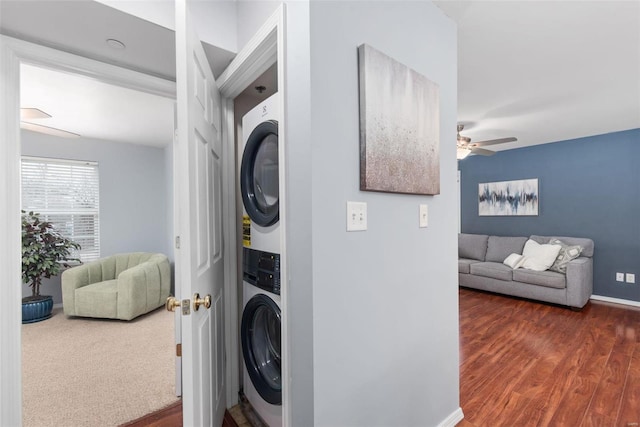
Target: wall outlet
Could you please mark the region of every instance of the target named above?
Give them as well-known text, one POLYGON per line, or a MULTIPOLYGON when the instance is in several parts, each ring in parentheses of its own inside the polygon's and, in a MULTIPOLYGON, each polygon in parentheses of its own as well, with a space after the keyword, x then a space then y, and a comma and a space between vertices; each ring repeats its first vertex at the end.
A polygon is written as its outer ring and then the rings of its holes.
POLYGON ((626 273, 626 282, 629 283, 635 283, 635 274, 633 273, 626 273))
POLYGON ((624 273, 618 272, 616 274, 616 281, 620 282, 624 282, 624 273))

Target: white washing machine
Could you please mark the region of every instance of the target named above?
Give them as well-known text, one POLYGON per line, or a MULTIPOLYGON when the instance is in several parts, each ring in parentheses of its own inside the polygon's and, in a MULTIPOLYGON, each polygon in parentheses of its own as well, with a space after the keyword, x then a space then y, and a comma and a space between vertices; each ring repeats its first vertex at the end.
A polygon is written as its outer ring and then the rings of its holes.
POLYGON ((243 144, 239 178, 243 203, 243 308, 240 335, 243 357, 243 389, 245 396, 259 417, 270 427, 282 426, 281 337, 280 273, 279 183, 278 150, 278 120, 279 96, 277 92, 247 113, 242 119, 243 144))
MULTIPOLYGON (((280 295, 265 290, 247 281, 243 281, 243 309, 240 335, 242 348, 244 373, 243 386, 244 394, 258 416, 270 427, 282 427, 282 388, 281 365, 281 314, 280 295)), ((258 277, 263 273, 269 276, 269 271, 264 271, 257 274, 258 277)), ((263 287, 266 282, 263 278, 263 287)), ((262 255, 268 257, 271 255, 262 255)))
POLYGON ((243 216, 243 246, 253 249, 275 253, 280 253, 279 200, 278 134, 278 120, 279 94, 275 93, 250 111, 242 119, 242 148, 243 152, 240 169, 240 186, 244 209, 243 216))

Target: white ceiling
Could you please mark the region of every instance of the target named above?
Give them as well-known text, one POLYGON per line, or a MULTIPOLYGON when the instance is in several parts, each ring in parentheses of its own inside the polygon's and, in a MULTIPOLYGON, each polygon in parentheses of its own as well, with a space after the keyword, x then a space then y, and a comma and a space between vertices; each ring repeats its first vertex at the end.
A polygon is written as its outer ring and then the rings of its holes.
MULTIPOLYGON (((151 23, 92 0, 0 0, 0 33, 96 60, 113 64, 168 80, 175 81, 175 36, 173 30, 151 23), (126 49, 115 49, 107 45, 106 40, 111 38, 124 42, 126 49)), ((137 144, 163 146, 171 143, 173 136, 173 101, 167 99, 106 84, 80 76, 25 66, 21 76, 21 106, 38 108, 53 116, 47 119, 31 120, 35 123, 76 133, 84 137, 137 144)), ((219 75, 235 55, 223 49, 203 43, 215 75, 219 75)))
POLYGON ((476 141, 513 136, 518 137, 518 142, 486 147, 496 151, 564 140, 640 127, 640 1, 435 1, 437 5, 458 24, 458 121, 468 124, 462 134, 476 141))
MULTIPOLYGON (((640 1, 435 1, 437 5, 458 24, 458 121, 466 124, 463 134, 475 141, 512 136, 518 137, 518 142, 491 146, 496 151, 640 127, 640 1)), ((175 79, 175 48, 173 31, 90 0, 61 1, 53 0, 0 0, 0 32, 9 35, 168 79, 175 79), (126 43, 126 50, 115 50, 106 45, 106 38, 114 38, 126 43)), ((113 91, 93 81, 73 82, 70 78, 36 76, 29 84, 35 93, 47 96, 47 106, 38 107, 36 99, 31 98, 25 106, 41 108, 54 117, 42 120, 42 124, 75 132, 87 137, 146 144, 160 140, 154 133, 173 121, 173 112, 157 120, 151 112, 158 108, 166 110, 163 100, 112 87, 113 91), (112 106, 80 120, 79 112, 95 110, 99 106, 112 106), (111 116, 130 105, 135 106, 132 112, 111 116), (47 80, 61 78, 55 87, 43 85, 47 80), (85 86, 91 82, 98 86, 92 89, 85 86), (100 103, 96 105, 96 93, 100 93, 100 103), (55 91, 65 96, 54 97, 55 91), (70 119, 64 111, 72 111, 70 119)), ((222 58, 218 67, 223 68, 231 59, 233 54, 213 46, 205 46, 211 54, 222 58)), ((170 143, 172 135, 170 131, 163 144, 170 143)))
POLYGON ((23 64, 21 68, 21 107, 37 108, 53 116, 49 118, 28 120, 30 122, 71 132, 87 137, 114 142, 130 143, 161 147, 171 143, 173 136, 174 100, 104 83, 90 78, 23 64))

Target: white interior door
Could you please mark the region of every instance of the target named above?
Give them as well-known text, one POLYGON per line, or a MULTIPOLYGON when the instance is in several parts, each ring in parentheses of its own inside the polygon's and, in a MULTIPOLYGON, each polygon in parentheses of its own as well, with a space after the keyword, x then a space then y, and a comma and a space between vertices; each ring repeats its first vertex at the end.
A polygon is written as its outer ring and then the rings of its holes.
POLYGON ((182 327, 183 420, 185 426, 220 426, 224 415, 225 377, 223 309, 223 266, 221 201, 222 193, 222 159, 220 95, 201 44, 188 13, 186 0, 176 0, 176 51, 178 142, 176 146, 176 171, 179 224, 180 248, 176 253, 180 263, 179 272, 182 303, 182 327), (207 295, 211 297, 210 309, 202 305, 196 310, 196 292, 203 301, 207 295), (190 299, 189 314, 185 313, 185 302, 190 299))

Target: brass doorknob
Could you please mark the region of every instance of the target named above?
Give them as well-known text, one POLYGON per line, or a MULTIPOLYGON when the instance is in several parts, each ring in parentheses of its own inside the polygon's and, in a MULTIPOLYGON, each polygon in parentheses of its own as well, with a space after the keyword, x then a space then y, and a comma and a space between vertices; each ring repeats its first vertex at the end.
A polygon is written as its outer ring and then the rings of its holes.
POLYGON ((176 308, 180 307, 182 305, 181 304, 180 300, 179 300, 174 297, 168 297, 165 304, 165 307, 167 311, 174 312, 176 308))
POLYGON ((211 295, 207 295, 203 298, 200 298, 200 296, 197 292, 193 297, 193 305, 194 311, 198 311, 199 307, 203 304, 206 309, 209 309, 211 305, 211 295))

